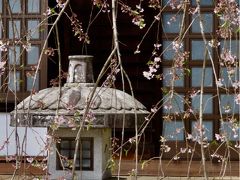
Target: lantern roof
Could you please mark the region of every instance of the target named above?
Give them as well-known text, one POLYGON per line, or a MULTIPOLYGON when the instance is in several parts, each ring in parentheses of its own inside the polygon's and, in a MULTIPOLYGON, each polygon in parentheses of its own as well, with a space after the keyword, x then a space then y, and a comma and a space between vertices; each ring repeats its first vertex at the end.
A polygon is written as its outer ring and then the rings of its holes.
POLYGON ((66 84, 62 87, 53 87, 44 89, 33 95, 28 97, 17 105, 17 111, 11 111, 11 125, 15 125, 16 120, 19 126, 47 127, 54 123, 59 123, 59 118, 61 118, 61 126, 68 126, 69 122, 75 121, 81 119, 80 117, 84 114, 88 103, 90 103, 89 109, 87 112, 87 118, 92 117, 90 120, 93 127, 115 127, 117 126, 122 127, 123 118, 125 120, 126 127, 134 127, 135 122, 135 118, 137 118, 138 122, 142 122, 149 112, 148 112, 143 104, 128 94, 120 90, 106 87, 98 87, 94 88, 95 84, 93 79, 92 66, 92 56, 86 56, 79 55, 75 56, 69 56, 69 73, 66 84), (93 97, 91 103, 89 100, 93 92, 93 97))

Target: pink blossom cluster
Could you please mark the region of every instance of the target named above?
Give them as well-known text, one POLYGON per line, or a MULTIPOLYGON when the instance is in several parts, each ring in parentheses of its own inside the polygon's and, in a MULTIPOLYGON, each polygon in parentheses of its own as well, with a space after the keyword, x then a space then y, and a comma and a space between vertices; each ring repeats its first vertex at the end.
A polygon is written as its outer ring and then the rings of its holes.
POLYGON ((192 153, 193 150, 190 148, 180 148, 180 152, 183 154, 186 153, 190 153, 188 154, 192 153))
POLYGON ((181 42, 177 41, 173 41, 172 46, 173 50, 175 51, 175 55, 173 60, 174 62, 174 67, 179 68, 183 68, 184 64, 185 64, 189 57, 189 52, 182 52, 181 50, 183 46, 181 42))
POLYGON ((66 0, 56 0, 57 4, 57 7, 61 8, 61 9, 65 6, 66 0))
POLYGON ((216 158, 218 163, 222 162, 224 158, 223 156, 216 153, 212 154, 211 153, 211 158, 214 159, 216 158))
POLYGON ((167 2, 169 6, 173 9, 178 9, 182 8, 185 2, 184 0, 168 0, 168 2, 167 2))
POLYGON ((200 145, 203 142, 206 147, 208 146, 207 140, 208 141, 206 134, 206 131, 208 131, 205 127, 203 123, 201 127, 199 120, 198 122, 194 123, 194 127, 192 135, 192 140, 198 142, 200 145))
POLYGON ((7 41, 8 42, 4 42, 0 40, 0 51, 6 52, 7 51, 9 46, 9 42, 7 41))
POLYGON ((156 9, 161 7, 161 4, 159 0, 149 0, 148 4, 150 4, 148 6, 152 8, 156 9))
POLYGON ((0 78, 2 74, 3 75, 5 71, 5 67, 6 61, 0 61, 0 78))
POLYGON ((235 103, 239 105, 240 105, 240 93, 236 95, 235 98, 235 103))
POLYGON ((215 137, 217 141, 225 142, 226 140, 226 136, 224 135, 219 134, 215 134, 215 137))
POLYGON ((223 38, 229 38, 232 36, 233 32, 235 32, 239 29, 240 23, 240 10, 235 0, 219 0, 216 7, 215 6, 214 12, 219 16, 221 21, 222 21, 222 26, 221 24, 219 31, 218 29, 218 34, 223 38))
POLYGON ((79 40, 79 41, 83 41, 85 43, 89 44, 90 42, 89 37, 87 33, 84 33, 82 26, 82 25, 77 18, 77 14, 73 13, 72 12, 72 16, 70 18, 72 29, 73 33, 74 31, 74 36, 77 36, 79 40))
MULTIPOLYGON (((152 53, 152 56, 153 60, 151 60, 147 63, 149 68, 149 71, 145 71, 143 72, 143 76, 149 80, 153 78, 159 76, 155 74, 158 70, 160 66, 159 63, 160 65, 161 59, 159 53, 160 48, 162 45, 158 43, 155 43, 154 45, 154 49, 152 53)), ((159 77, 160 79, 160 76, 159 77)))
POLYGON ((167 145, 163 144, 162 146, 161 144, 161 150, 166 153, 167 151, 168 153, 171 149, 172 148, 167 145))
POLYGON ((203 124, 201 127, 199 121, 195 123, 194 126, 192 134, 187 133, 186 139, 189 140, 194 141, 192 142, 197 142, 199 144, 203 144, 203 147, 206 148, 209 146, 208 138, 207 138, 206 133, 208 130, 208 128, 207 130, 203 124))
POLYGON ((98 6, 96 7, 101 8, 101 11, 105 13, 106 12, 110 12, 109 7, 109 2, 108 4, 107 0, 93 0, 93 5, 98 6))
POLYGON ((43 13, 44 16, 48 16, 52 14, 53 13, 52 9, 48 7, 46 11, 46 12, 43 13))
POLYGON ((220 78, 217 80, 216 79, 216 84, 218 87, 222 87, 223 85, 223 83, 224 79, 220 78))
POLYGON ((49 47, 44 50, 44 54, 46 54, 48 56, 54 56, 55 54, 55 49, 51 48, 53 47, 49 47))
POLYGON ((154 60, 149 63, 149 71, 144 71, 143 74, 144 77, 150 80, 150 79, 154 78, 155 74, 160 66, 159 63, 161 62, 161 58, 159 57, 154 57, 154 60))
POLYGON ((94 114, 90 111, 89 111, 86 116, 85 122, 89 123, 89 124, 96 120, 96 118, 94 114))
POLYGON ((117 75, 120 71, 119 67, 118 69, 118 64, 116 59, 114 57, 111 61, 110 67, 111 71, 108 75, 106 79, 103 84, 104 87, 113 87, 116 80, 116 77, 117 75))
POLYGON ((227 66, 231 65, 235 65, 237 57, 231 53, 231 51, 227 49, 224 49, 224 50, 221 54, 220 56, 222 64, 221 62, 221 65, 225 65, 227 66))
POLYGON ((27 52, 31 51, 32 47, 30 42, 28 40, 27 42, 23 42, 22 45, 22 46, 27 52))
POLYGON ((135 10, 131 10, 133 9, 129 6, 125 4, 121 4, 121 9, 122 13, 127 13, 131 18, 132 16, 132 23, 136 25, 141 29, 145 27, 146 26, 145 21, 143 17, 143 14, 142 14, 144 10, 140 5, 136 5, 136 9, 135 10))
POLYGON ((63 115, 59 116, 55 116, 54 121, 54 125, 53 123, 52 128, 56 129, 61 126, 66 126, 72 128, 72 129, 76 128, 76 124, 73 118, 69 118, 65 116, 61 116, 63 115))

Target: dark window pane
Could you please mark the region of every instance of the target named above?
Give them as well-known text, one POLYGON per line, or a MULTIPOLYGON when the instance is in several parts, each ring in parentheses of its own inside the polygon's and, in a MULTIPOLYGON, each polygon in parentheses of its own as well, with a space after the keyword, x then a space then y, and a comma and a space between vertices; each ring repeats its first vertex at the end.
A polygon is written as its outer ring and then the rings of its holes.
MULTIPOLYGON (((183 87, 184 85, 184 77, 183 70, 178 68, 176 68, 174 69, 175 73, 174 82, 174 86, 179 87, 183 87)), ((171 83, 173 79, 173 73, 174 73, 172 68, 164 68, 163 71, 163 85, 166 86, 171 86, 171 83)))
POLYGON ((162 4, 165 5, 169 4, 169 1, 171 0, 162 0, 162 4))
POLYGON ((163 41, 163 51, 164 51, 163 55, 163 59, 166 60, 172 60, 174 56, 174 50, 172 48, 172 44, 171 46, 172 41, 163 41))
MULTIPOLYGON (((74 158, 75 150, 76 149, 72 149, 70 150, 69 151, 69 158, 72 159, 74 158)), ((79 156, 79 151, 77 154, 78 158, 79 156)))
POLYGON ((80 169, 80 160, 78 159, 76 159, 76 167, 75 165, 76 169, 80 169))
POLYGON ((166 14, 163 14, 163 31, 166 33, 179 33, 182 19, 182 14, 164 13, 166 14))
POLYGON ((166 6, 170 6, 174 9, 175 7, 175 10, 177 6, 181 4, 182 4, 183 0, 162 0, 162 5, 164 6, 168 5, 166 6))
MULTIPOLYGON (((214 5, 213 2, 213 0, 201 0, 200 3, 201 6, 210 6, 214 5)), ((192 0, 192 5, 196 6, 196 0, 192 0)))
MULTIPOLYGON (((12 90, 13 92, 14 90, 14 72, 9 72, 9 81, 8 88, 12 90)), ((20 89, 20 72, 16 72, 16 91, 19 91, 20 89)))
POLYGON ((69 150, 61 150, 60 154, 63 156, 68 157, 69 157, 69 150))
MULTIPOLYGON (((93 140, 92 138, 82 138, 81 141, 81 147, 80 145, 81 153, 81 158, 80 155, 80 151, 78 151, 77 155, 76 168, 78 171, 81 167, 84 170, 90 170, 90 168, 94 166, 92 165, 93 157, 93 150, 92 146, 93 140)), ((68 159, 67 161, 63 162, 66 164, 64 166, 71 169, 71 164, 72 162, 68 160, 72 160, 73 160, 75 151, 75 145, 76 143, 74 138, 70 139, 63 139, 58 147, 61 154, 62 155, 66 156, 68 159)), ((60 160, 57 162, 59 163, 57 167, 60 168, 61 168, 60 160)))
MULTIPOLYGON (((213 30, 213 14, 211 13, 202 13, 201 16, 203 20, 203 24, 204 32, 209 33, 211 33, 213 30)), ((193 33, 199 33, 201 32, 200 25, 200 17, 196 17, 196 15, 193 15, 192 20, 194 19, 194 23, 193 21, 191 28, 193 33)))
POLYGON ((14 47, 12 46, 9 48, 8 55, 9 64, 13 65, 14 64, 14 60, 16 65, 20 65, 20 50, 21 52, 20 46, 16 46, 14 47))
MULTIPOLYGON (((163 44, 163 52, 164 50, 163 55, 163 59, 166 60, 173 60, 173 59, 175 55, 175 51, 173 49, 173 41, 168 41, 164 40, 162 46, 163 44)), ((182 52, 184 48, 183 49, 183 45, 180 49, 181 51, 182 52)))
POLYGON ((10 19, 8 22, 9 27, 8 25, 9 29, 8 27, 8 37, 11 39, 16 38, 20 38, 21 21, 19 20, 13 20, 13 23, 10 19))
POLYGON ((89 141, 83 140, 82 143, 82 149, 85 150, 86 148, 86 150, 91 148, 91 141, 89 141))
POLYGON ((40 13, 40 0, 28 0, 27 11, 29 13, 40 13))
POLYGON ((29 65, 33 65, 38 63, 39 55, 40 51, 39 53, 39 46, 36 46, 32 45, 30 50, 28 51, 27 52, 27 64, 29 65))
MULTIPOLYGON (((202 72, 202 68, 192 68, 191 73, 192 79, 191 77, 192 87, 199 87, 201 86, 202 72)), ((204 86, 205 87, 212 87, 213 83, 213 77, 212 68, 205 68, 204 86)))
POLYGON ((85 168, 90 168, 91 166, 91 160, 85 159, 83 159, 82 162, 82 167, 85 168))
POLYGON ((223 51, 228 50, 231 52, 231 55, 236 56, 238 58, 239 58, 240 48, 240 41, 238 40, 230 40, 232 41, 226 40, 228 41, 221 41, 221 46, 220 44, 221 52, 225 52, 223 51))
POLYGON ((164 114, 173 113, 182 113, 184 110, 184 97, 185 96, 177 94, 179 95, 174 95, 172 98, 168 95, 164 96, 163 108, 163 112, 164 114))
POLYGON ((71 140, 70 143, 70 145, 71 149, 75 149, 76 141, 75 140, 71 140))
POLYGON ((239 114, 239 106, 235 101, 235 95, 231 94, 227 94, 225 95, 221 95, 221 109, 223 114, 230 114, 232 113, 239 114))
POLYGON ((9 0, 9 3, 12 13, 21 13, 21 0, 9 0))
POLYGON ((163 134, 164 138, 167 138, 165 139, 171 141, 178 140, 183 141, 184 139, 184 125, 182 121, 164 121, 163 124, 163 134))
POLYGON ((83 150, 82 155, 83 160, 84 159, 88 158, 86 159, 91 158, 91 151, 87 150, 83 150))
MULTIPOLYGON (((208 95, 204 94, 203 97, 203 112, 204 114, 208 114, 213 113, 213 97, 212 95, 208 95)), ((199 113, 200 109, 200 95, 194 95, 196 96, 192 97, 192 107, 195 112, 199 113)))
MULTIPOLYGON (((204 60, 205 55, 206 48, 204 44, 204 41, 198 40, 192 40, 191 43, 191 59, 194 60, 204 60)), ((210 51, 211 57, 212 55, 212 48, 208 46, 208 48, 210 51)), ((206 52, 207 53, 206 56, 208 60, 209 58, 208 52, 206 52)))
POLYGON ((60 144, 61 149, 64 148, 64 149, 68 149, 69 147, 69 141, 65 140, 62 140, 60 144))
POLYGON ((40 35, 39 31, 39 27, 38 26, 40 22, 38 21, 40 20, 29 20, 27 21, 28 27, 28 32, 31 39, 39 39, 40 35))
MULTIPOLYGON (((34 73, 36 72, 28 72, 27 75, 27 91, 32 91, 34 77, 34 73)), ((36 79, 35 84, 33 89, 38 91, 39 89, 39 74, 38 72, 36 79)))
MULTIPOLYGON (((213 122, 211 121, 203 121, 203 137, 207 139, 205 139, 203 140, 212 141, 213 139, 213 134, 212 136, 213 132, 212 134, 213 130, 213 122)), ((192 124, 192 134, 193 138, 198 139, 198 137, 200 141, 200 135, 199 122, 192 121, 194 122, 190 123, 192 124)))
POLYGON ((239 72, 238 68, 232 67, 230 68, 221 68, 220 75, 221 73, 221 75, 220 79, 224 87, 232 87, 232 86, 237 89, 238 88, 239 78, 240 78, 239 76, 239 72))
POLYGON ((236 123, 230 122, 222 122, 221 125, 220 131, 221 135, 222 135, 226 136, 228 140, 233 141, 239 141, 240 130, 239 126, 239 122, 234 122, 236 123))

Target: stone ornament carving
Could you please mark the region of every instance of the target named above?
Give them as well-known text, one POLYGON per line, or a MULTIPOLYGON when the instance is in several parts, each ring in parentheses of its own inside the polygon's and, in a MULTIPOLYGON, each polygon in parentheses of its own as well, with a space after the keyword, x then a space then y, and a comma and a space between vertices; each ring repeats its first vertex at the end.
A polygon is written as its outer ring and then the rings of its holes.
POLYGON ((67 79, 67 83, 93 83, 94 81, 92 67, 92 62, 93 56, 88 56, 77 55, 73 56, 69 56, 69 60, 70 60, 69 64, 69 68, 68 72, 69 74, 67 79), (81 59, 81 61, 78 60, 81 59))

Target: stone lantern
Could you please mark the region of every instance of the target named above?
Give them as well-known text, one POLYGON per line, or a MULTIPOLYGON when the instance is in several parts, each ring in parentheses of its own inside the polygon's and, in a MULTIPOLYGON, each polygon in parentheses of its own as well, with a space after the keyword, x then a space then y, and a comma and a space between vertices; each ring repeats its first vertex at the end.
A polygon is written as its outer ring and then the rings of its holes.
POLYGON ((111 172, 107 167, 107 163, 111 156, 110 148, 111 146, 111 128, 122 128, 123 118, 125 121, 125 128, 133 128, 135 123, 135 115, 137 115, 137 121, 139 124, 144 121, 144 117, 149 113, 144 106, 138 101, 128 94, 119 90, 111 88, 99 87, 93 92, 94 87, 94 83, 92 65, 92 56, 75 55, 77 56, 69 56, 69 75, 67 79, 67 83, 62 87, 55 87, 44 89, 33 95, 32 98, 28 97, 21 102, 17 107, 17 113, 11 111, 11 125, 14 126, 17 121, 18 126, 39 127, 47 127, 50 131, 54 131, 55 136, 60 138, 59 142, 53 144, 49 153, 48 168, 51 180, 60 177, 71 178, 71 171, 72 163, 75 147, 75 140, 78 130, 78 126, 83 120, 81 119, 86 109, 91 94, 94 93, 89 110, 83 123, 84 127, 81 132, 80 137, 80 145, 75 166, 77 179, 90 180, 97 180, 107 178, 111 176, 111 172))

